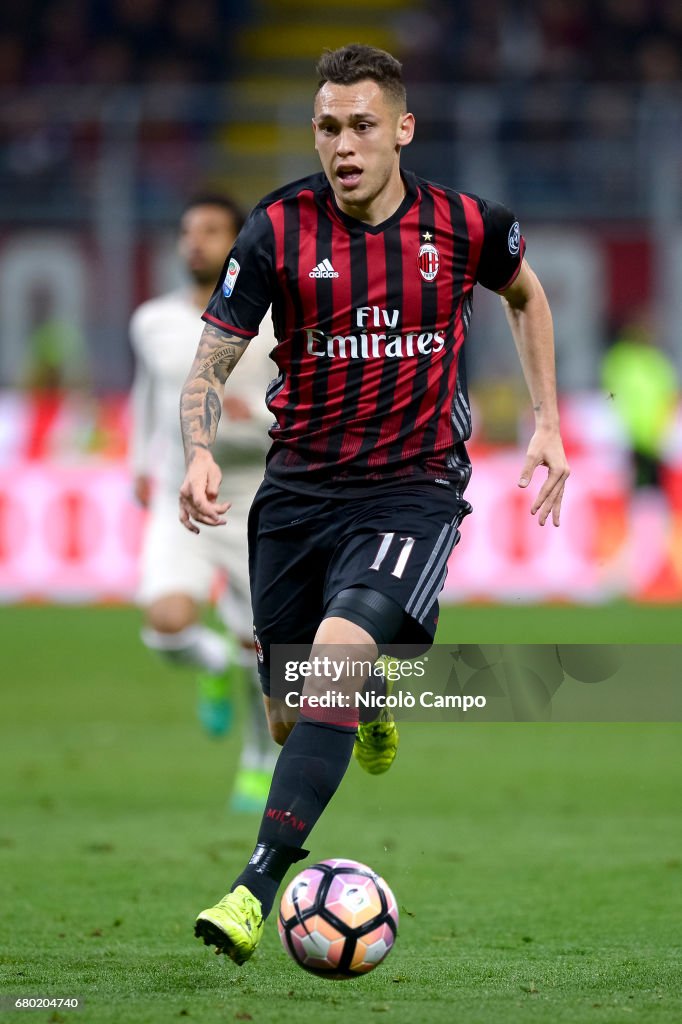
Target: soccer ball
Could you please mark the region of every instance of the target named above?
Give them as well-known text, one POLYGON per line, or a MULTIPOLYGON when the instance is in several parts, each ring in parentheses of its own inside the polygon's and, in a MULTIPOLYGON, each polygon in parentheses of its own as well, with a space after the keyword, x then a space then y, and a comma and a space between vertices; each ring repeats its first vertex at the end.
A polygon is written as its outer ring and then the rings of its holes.
POLYGON ((303 870, 291 881, 281 900, 278 925, 282 945, 295 962, 308 971, 322 977, 338 980, 360 976, 369 972, 386 958, 396 938, 399 916, 395 898, 387 883, 367 866, 353 860, 333 859, 323 861, 303 870))

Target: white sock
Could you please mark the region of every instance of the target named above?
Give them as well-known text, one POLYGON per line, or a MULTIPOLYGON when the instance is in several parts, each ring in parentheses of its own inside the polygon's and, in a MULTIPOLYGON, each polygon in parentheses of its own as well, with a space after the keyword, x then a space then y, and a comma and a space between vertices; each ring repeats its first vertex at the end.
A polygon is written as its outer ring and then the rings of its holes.
POLYGON ((262 699, 262 691, 255 661, 255 652, 243 651, 248 656, 249 678, 246 697, 246 713, 244 725, 244 736, 239 765, 242 769, 272 772, 280 749, 270 735, 262 699))
POLYGON ((141 632, 142 641, 148 648, 157 651, 177 663, 195 666, 216 674, 223 673, 231 661, 232 647, 227 637, 203 625, 195 624, 175 633, 161 633, 148 627, 143 628, 141 632))

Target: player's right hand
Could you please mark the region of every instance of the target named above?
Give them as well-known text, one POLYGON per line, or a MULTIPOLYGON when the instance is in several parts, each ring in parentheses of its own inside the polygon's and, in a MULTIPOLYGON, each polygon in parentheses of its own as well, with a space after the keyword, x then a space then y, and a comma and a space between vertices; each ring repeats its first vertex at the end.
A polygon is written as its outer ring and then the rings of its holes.
POLYGON ((179 494, 179 517, 181 522, 190 532, 200 533, 197 523, 210 526, 224 525, 227 520, 223 517, 231 506, 229 502, 218 502, 218 495, 222 474, 210 452, 205 449, 195 448, 179 494))

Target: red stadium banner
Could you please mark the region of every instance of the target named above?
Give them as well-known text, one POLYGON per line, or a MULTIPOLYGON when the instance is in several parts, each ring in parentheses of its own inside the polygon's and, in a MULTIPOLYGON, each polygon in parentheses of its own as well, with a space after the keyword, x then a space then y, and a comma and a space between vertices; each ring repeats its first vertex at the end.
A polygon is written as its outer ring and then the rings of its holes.
MULTIPOLYGON (((597 603, 617 597, 654 601, 682 601, 682 467, 668 473, 666 494, 630 496, 626 486, 627 476, 624 461, 603 456, 579 455, 572 457, 572 475, 559 530, 547 524, 543 529, 529 513, 530 495, 515 486, 522 459, 521 452, 478 453, 468 496, 475 510, 462 524, 462 540, 452 556, 444 596, 446 602, 481 600, 513 602, 562 601, 597 603)), ((130 476, 123 460, 83 457, 76 465, 30 458, 0 466, 0 601, 125 602, 133 599, 144 514, 132 501, 130 476)))
MULTIPOLYGON (((559 530, 547 523, 543 529, 529 513, 533 495, 516 487, 524 452, 472 446, 474 470, 467 496, 475 511, 462 523, 462 539, 452 556, 444 593, 446 602, 477 601, 532 602, 548 601, 601 602, 618 597, 647 601, 682 601, 682 422, 680 418, 669 439, 662 491, 630 492, 628 456, 612 413, 599 395, 581 394, 562 399, 562 427, 572 468, 559 530)), ((145 513, 133 503, 131 480, 125 457, 130 429, 126 395, 96 399, 77 393, 28 395, 0 392, 0 602, 31 601, 92 602, 133 600, 145 513)), ((530 491, 540 486, 543 470, 539 470, 530 491)))
POLYGON ((130 601, 134 593, 143 519, 143 512, 132 503, 129 475, 124 464, 99 461, 70 466, 38 461, 27 462, 0 467, 0 600, 5 602, 32 600, 73 602, 130 601))

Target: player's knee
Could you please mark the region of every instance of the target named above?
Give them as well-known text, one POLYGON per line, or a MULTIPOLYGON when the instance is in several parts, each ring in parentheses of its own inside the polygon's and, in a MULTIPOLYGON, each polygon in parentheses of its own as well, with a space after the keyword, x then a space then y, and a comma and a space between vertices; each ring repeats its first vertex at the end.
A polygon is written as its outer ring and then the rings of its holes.
POLYGON ((179 595, 158 600, 151 605, 146 611, 147 627, 155 633, 172 636, 179 636, 196 622, 196 607, 192 599, 179 595))

